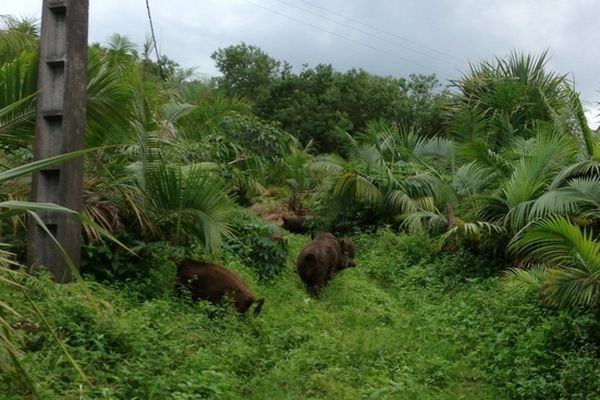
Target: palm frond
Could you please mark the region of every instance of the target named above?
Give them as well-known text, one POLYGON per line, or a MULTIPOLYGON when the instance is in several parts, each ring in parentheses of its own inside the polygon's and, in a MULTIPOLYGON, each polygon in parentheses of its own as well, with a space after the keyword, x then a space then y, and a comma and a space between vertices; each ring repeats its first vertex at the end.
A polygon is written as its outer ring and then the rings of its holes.
POLYGON ((455 142, 449 139, 441 137, 434 137, 432 138, 421 139, 415 147, 414 151, 414 155, 448 160, 453 160, 455 156, 455 142))
POLYGON ((548 303, 559 308, 584 306, 588 307, 597 305, 600 300, 600 273, 597 271, 593 272, 577 268, 552 268, 548 270, 548 275, 541 288, 541 294, 548 303))
POLYGON ((407 195, 404 191, 398 190, 393 190, 386 193, 384 197, 384 207, 392 213, 397 213, 408 214, 416 212, 418 210, 418 206, 416 205, 414 200, 407 195))
POLYGON ((62 162, 90 153, 96 149, 85 149, 78 151, 62 154, 33 162, 1 172, 0 173, 0 183, 22 176, 30 174, 43 168, 62 163, 62 162))
POLYGON ((542 265, 535 265, 527 269, 517 268, 510 268, 506 273, 507 277, 511 283, 521 287, 538 289, 539 290, 548 276, 548 269, 542 265))
POLYGON ((345 202, 349 200, 365 204, 372 205, 378 204, 381 200, 382 195, 378 187, 362 175, 349 171, 339 176, 334 185, 332 193, 334 197, 345 202))
POLYGON ((458 144, 456 150, 458 159, 467 162, 475 162, 483 167, 493 169, 498 175, 507 176, 511 173, 512 167, 506 158, 491 149, 485 141, 481 137, 477 137, 472 140, 464 143, 458 144))
POLYGON ((481 193, 486 189, 494 184, 494 180, 496 173, 494 169, 482 166, 474 161, 460 166, 455 173, 453 177, 453 181, 452 185, 455 191, 461 196, 472 196, 481 193))
POLYGON ((530 221, 531 210, 533 206, 534 202, 533 200, 529 201, 523 201, 512 207, 510 209, 507 213, 504 218, 504 225, 513 233, 518 231, 527 225, 530 221))
POLYGON ((600 220, 600 180, 591 178, 585 178, 581 179, 574 179, 566 186, 546 192, 535 201, 531 210, 530 218, 537 218, 552 214, 556 214, 578 216, 600 220))
POLYGON ((130 122, 133 118, 133 103, 135 96, 134 89, 138 72, 132 63, 126 64, 112 65, 109 57, 99 49, 91 48, 88 57, 87 108, 86 123, 86 146, 93 147, 111 144, 125 144, 132 143, 135 137, 130 122))
POLYGON ((474 222, 469 222, 456 224, 440 237, 440 243, 444 244, 451 242, 461 242, 467 240, 477 242, 481 242, 493 236, 496 240, 499 236, 503 236, 506 234, 506 230, 502 227, 494 224, 482 221, 478 221, 474 222))
POLYGON ((426 226, 429 229, 434 229, 447 226, 448 223, 447 218, 436 210, 432 211, 416 211, 402 216, 402 226, 411 232, 419 232, 425 229, 426 226))
POLYGON ((3 143, 19 146, 24 146, 31 142, 34 131, 35 96, 37 81, 37 54, 32 51, 24 51, 11 60, 0 65, 0 137, 3 143))
POLYGON ((323 177, 332 176, 339 176, 349 163, 340 156, 336 154, 332 154, 330 155, 322 155, 316 156, 310 164, 309 168, 316 174, 323 177))
POLYGON ((234 204, 224 189, 222 184, 200 169, 190 169, 184 173, 180 166, 169 166, 161 163, 146 171, 146 180, 147 186, 145 194, 152 208, 159 226, 163 226, 165 238, 178 242, 191 236, 197 237, 206 250, 210 252, 217 250, 221 243, 222 235, 229 234, 228 223, 234 209, 234 204))
POLYGON ((551 267, 560 268, 576 268, 591 272, 600 272, 600 242, 594 241, 592 231, 587 232, 569 221, 565 216, 551 215, 541 220, 535 221, 518 233, 509 244, 509 250, 520 255, 526 260, 543 263, 551 267))
POLYGON ((587 177, 591 178, 600 177, 600 161, 596 160, 586 160, 578 162, 569 165, 560 171, 554 178, 549 187, 551 189, 555 189, 561 186, 570 179, 587 177))

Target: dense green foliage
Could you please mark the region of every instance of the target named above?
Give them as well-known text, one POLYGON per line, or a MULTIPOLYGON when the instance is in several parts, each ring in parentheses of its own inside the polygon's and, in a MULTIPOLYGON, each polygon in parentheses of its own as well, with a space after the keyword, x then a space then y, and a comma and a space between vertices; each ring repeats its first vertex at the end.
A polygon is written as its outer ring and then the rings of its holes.
POLYGON ((547 70, 546 52, 538 56, 515 54, 473 66, 446 90, 433 76, 379 77, 358 69, 340 73, 328 65, 306 66, 299 72, 246 43, 217 50, 212 56, 223 76, 202 82, 164 55, 158 63, 150 61, 151 44, 140 47, 119 34, 90 47, 88 65, 85 193, 82 214, 50 204, 28 203, 31 173, 57 160, 31 162, 35 104, 38 29, 32 21, 3 17, 0 41, 0 392, 8 398, 282 398, 427 398, 499 399, 594 398, 599 397, 598 312, 600 297, 600 140, 587 126, 580 99, 567 77, 547 70), (30 276, 23 272, 26 237, 24 214, 36 219, 39 210, 75 213, 84 223, 83 279, 69 286, 56 286, 45 275, 30 276), (308 236, 292 236, 243 209, 247 208, 278 225, 284 215, 304 215, 311 234, 324 229, 356 238, 359 267, 337 275, 319 299, 308 297, 294 269, 295 258, 308 236), (260 318, 238 318, 225 309, 174 297, 175 264, 184 257, 216 262, 234 270, 267 302, 260 318))
POLYGON ((288 256, 288 247, 287 240, 274 225, 268 224, 245 212, 239 212, 232 224, 232 228, 234 231, 235 238, 228 241, 225 245, 225 249, 239 257, 244 263, 254 269, 258 277, 262 279, 269 279, 281 274, 285 267, 288 256))
MULTIPOLYGON (((599 396, 598 323, 592 315, 557 314, 539 309, 534 291, 517 289, 490 275, 496 268, 493 263, 464 252, 443 256, 432 254, 432 243, 424 237, 403 236, 384 230, 375 235, 364 235, 358 238, 358 267, 338 275, 317 302, 308 296, 293 269, 294 256, 307 237, 294 236, 287 264, 279 280, 262 282, 236 257, 227 254, 228 265, 250 283, 252 289, 268 298, 261 316, 242 318, 204 304, 192 305, 164 290, 152 297, 141 296, 136 285, 119 289, 93 282, 85 283, 93 297, 79 284, 59 287, 45 279, 19 278, 89 377, 91 385, 78 386, 80 382, 38 319, 29 313, 19 291, 2 286, 0 301, 10 301, 21 315, 31 324, 30 333, 18 328, 16 333, 21 340, 22 361, 41 392, 50 398, 77 399, 127 398, 164 399, 210 398, 215 399, 364 399, 414 398, 419 399, 505 399, 592 398, 599 396)), ((174 263, 164 260, 148 267, 157 287, 174 278, 174 263)), ((7 399, 19 398, 21 382, 12 375, 2 374, 0 390, 7 399)))
POLYGON ((277 61, 259 49, 244 43, 216 51, 213 56, 222 75, 215 82, 229 95, 242 96, 252 100, 256 114, 264 119, 280 123, 282 128, 294 135, 305 145, 312 138, 321 152, 341 151, 344 140, 343 130, 355 135, 363 130, 371 120, 380 120, 406 127, 410 127, 429 137, 443 132, 441 112, 446 101, 446 94, 441 91, 441 85, 434 76, 412 75, 408 79, 374 76, 362 70, 351 70, 345 73, 336 72, 331 65, 320 64, 313 68, 306 66, 298 73, 293 72, 288 64, 277 61))

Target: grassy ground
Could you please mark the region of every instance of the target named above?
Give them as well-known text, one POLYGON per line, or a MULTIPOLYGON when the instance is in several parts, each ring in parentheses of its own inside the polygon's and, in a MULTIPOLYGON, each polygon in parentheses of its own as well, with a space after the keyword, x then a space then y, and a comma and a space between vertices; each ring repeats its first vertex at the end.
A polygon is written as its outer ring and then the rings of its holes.
MULTIPOLYGON (((598 332, 596 320, 590 316, 553 313, 540 308, 533 293, 507 286, 501 278, 485 277, 483 271, 493 270, 490 264, 466 254, 432 257, 428 241, 417 237, 403 237, 384 231, 378 234, 357 239, 357 268, 344 271, 333 280, 318 301, 308 297, 293 268, 296 253, 309 239, 303 236, 291 236, 288 267, 280 277, 268 282, 257 282, 249 269, 232 259, 229 266, 241 274, 266 302, 260 317, 237 318, 236 314, 202 304, 192 305, 160 291, 151 299, 140 300, 136 289, 117 289, 94 283, 89 285, 92 296, 77 285, 56 286, 46 280, 27 282, 33 298, 58 332, 92 383, 82 382, 45 329, 23 335, 22 361, 43 397, 54 399, 420 399, 599 398, 600 364, 596 356, 594 332, 598 332)), ((26 399, 24 381, 7 372, 0 379, 0 399, 26 399)), ((0 286, 0 298, 27 316, 27 305, 19 293, 0 286)), ((160 274, 165 283, 172 279, 172 266, 167 264, 160 274)))

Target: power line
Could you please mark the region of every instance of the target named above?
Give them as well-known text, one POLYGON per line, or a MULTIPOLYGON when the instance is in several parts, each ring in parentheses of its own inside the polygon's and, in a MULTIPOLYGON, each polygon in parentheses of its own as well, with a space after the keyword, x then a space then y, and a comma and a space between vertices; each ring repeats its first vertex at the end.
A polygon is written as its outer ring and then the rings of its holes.
POLYGON ((157 59, 157 64, 159 72, 159 75, 162 76, 162 71, 160 63, 160 58, 156 40, 155 32, 151 15, 151 12, 149 4, 149 0, 146 0, 146 5, 149 22, 151 31, 151 34, 157 59))
POLYGON ((381 36, 375 35, 369 32, 348 24, 346 24, 337 20, 297 6, 282 0, 275 0, 288 6, 321 18, 331 21, 335 22, 335 23, 361 33, 392 44, 417 53, 436 60, 443 62, 453 67, 458 69, 459 67, 452 62, 442 58, 435 56, 429 54, 381 36))
POLYGON ((397 54, 389 52, 360 41, 351 38, 333 31, 328 30, 294 17, 288 15, 256 3, 250 0, 243 0, 255 6, 276 14, 321 31, 341 38, 359 45, 381 53, 404 61, 438 73, 442 77, 447 80, 449 79, 443 72, 431 67, 403 57, 397 54))
POLYGON ((297 0, 313 7, 330 13, 334 15, 338 16, 347 20, 371 29, 397 38, 404 41, 426 49, 444 56, 446 56, 458 61, 462 62, 465 61, 449 53, 444 52, 420 43, 397 34, 363 22, 335 11, 326 8, 314 3, 304 0, 297 0))

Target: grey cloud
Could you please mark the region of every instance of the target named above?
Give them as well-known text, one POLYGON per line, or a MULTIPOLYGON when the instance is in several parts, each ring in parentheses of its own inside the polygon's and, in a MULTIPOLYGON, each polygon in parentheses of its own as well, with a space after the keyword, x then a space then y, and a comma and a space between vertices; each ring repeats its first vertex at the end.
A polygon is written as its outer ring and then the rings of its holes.
MULTIPOLYGON (((600 97, 600 76, 597 72, 600 58, 600 48, 596 45, 600 34, 596 19, 600 9, 600 3, 595 0, 405 0, 345 0, 208 0, 201 2, 178 0, 161 1, 151 0, 150 2, 162 52, 186 67, 197 66, 200 73, 217 74, 209 54, 217 49, 244 41, 258 46, 275 58, 288 61, 297 68, 304 64, 332 63, 336 69, 362 68, 376 74, 403 76, 413 73, 436 73, 441 79, 458 78, 468 68, 468 64, 505 56, 513 50, 536 53, 548 48, 552 57, 550 67, 557 72, 573 75, 587 107, 597 108, 600 97), (376 30, 307 4, 312 3, 380 29, 376 30), (439 51, 435 52, 380 31, 387 31, 439 51), (334 22, 332 18, 357 29, 352 29, 334 22)), ((114 32, 125 34, 140 45, 149 31, 144 1, 99 0, 90 2, 90 40, 104 42, 114 32)), ((17 2, 2 2, 0 14, 39 15, 41 0, 21 0, 17 2)))

